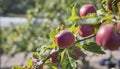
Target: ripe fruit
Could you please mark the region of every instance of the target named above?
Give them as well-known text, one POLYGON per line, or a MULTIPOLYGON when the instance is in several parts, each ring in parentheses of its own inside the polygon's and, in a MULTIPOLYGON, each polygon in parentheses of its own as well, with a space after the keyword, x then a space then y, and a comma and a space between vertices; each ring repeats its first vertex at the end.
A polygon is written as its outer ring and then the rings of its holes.
POLYGON ((80 36, 85 37, 90 35, 94 33, 94 29, 91 25, 87 24, 83 24, 78 27, 78 31, 80 36))
POLYGON ((96 36, 96 43, 101 46, 102 46, 107 49, 112 50, 110 51, 114 50, 118 49, 118 48, 120 45, 120 34, 119 36, 115 29, 115 26, 110 24, 107 24, 101 27, 100 28, 97 33, 96 36))
POLYGON ((74 35, 70 32, 66 30, 61 30, 63 31, 59 31, 61 32, 55 36, 55 41, 58 46, 62 48, 67 48, 71 47, 74 43, 75 39, 74 35))
POLYGON ((74 46, 74 47, 71 48, 68 52, 69 56, 74 59, 76 60, 80 58, 78 57, 85 55, 81 50, 79 47, 74 46))
POLYGON ((89 13, 96 13, 96 9, 94 5, 90 4, 85 4, 87 5, 82 6, 82 8, 81 8, 79 13, 81 17, 84 16, 85 16, 89 13))
POLYGON ((52 51, 53 52, 55 52, 51 54, 53 55, 50 57, 50 62, 53 63, 55 63, 59 60, 57 60, 59 53, 60 52, 56 52, 52 51))

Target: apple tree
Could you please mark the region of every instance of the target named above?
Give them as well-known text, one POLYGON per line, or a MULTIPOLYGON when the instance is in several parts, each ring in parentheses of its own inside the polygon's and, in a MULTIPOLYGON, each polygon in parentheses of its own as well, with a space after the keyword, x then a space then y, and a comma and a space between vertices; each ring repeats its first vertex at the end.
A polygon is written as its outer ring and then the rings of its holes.
POLYGON ((80 10, 76 10, 76 8, 77 4, 73 3, 70 7, 71 16, 66 21, 64 24, 62 24, 55 29, 50 31, 49 36, 50 41, 51 39, 51 43, 49 44, 36 49, 36 52, 33 52, 32 58, 28 60, 27 64, 23 67, 19 66, 15 66, 11 69, 77 69, 77 60, 81 60, 84 65, 89 63, 85 60, 86 56, 90 53, 87 52, 89 52, 97 54, 105 54, 105 50, 108 50, 113 51, 118 49, 120 45, 120 16, 120 0, 101 0, 101 8, 99 9, 97 9, 94 5, 90 4, 86 4, 81 7, 80 6, 80 10), (76 11, 79 11, 79 14, 76 13, 76 11), (68 24, 69 22, 69 26, 68 24))

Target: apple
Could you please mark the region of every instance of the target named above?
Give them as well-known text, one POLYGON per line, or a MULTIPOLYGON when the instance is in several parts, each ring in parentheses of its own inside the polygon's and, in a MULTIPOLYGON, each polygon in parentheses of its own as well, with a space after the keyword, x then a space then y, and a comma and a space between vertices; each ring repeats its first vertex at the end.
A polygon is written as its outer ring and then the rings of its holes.
POLYGON ((120 23, 117 23, 117 28, 120 33, 120 23))
POLYGON ((68 48, 72 46, 74 44, 75 38, 73 34, 67 30, 63 30, 61 31, 56 35, 54 41, 55 39, 56 44, 61 48, 68 48))
POLYGON ((117 32, 115 28, 117 26, 115 26, 111 24, 108 24, 101 26, 98 31, 96 35, 96 43, 101 46, 102 46, 106 49, 108 49, 112 51, 118 49, 120 45, 120 36, 117 32))
POLYGON ((88 24, 81 24, 78 28, 78 32, 80 36, 85 37, 93 34, 94 33, 94 29, 93 26, 92 26, 88 24))
POLYGON ((96 13, 96 9, 94 5, 90 4, 85 4, 87 5, 83 5, 80 10, 79 13, 81 17, 84 16, 85 16, 90 13, 96 13))
POLYGON ((56 52, 52 53, 52 54, 50 58, 50 62, 52 63, 56 63, 58 61, 57 57, 58 59, 59 52, 56 52))
POLYGON ((80 59, 78 58, 82 56, 85 55, 81 50, 79 47, 75 46, 71 48, 68 52, 69 56, 74 59, 76 60, 80 59))

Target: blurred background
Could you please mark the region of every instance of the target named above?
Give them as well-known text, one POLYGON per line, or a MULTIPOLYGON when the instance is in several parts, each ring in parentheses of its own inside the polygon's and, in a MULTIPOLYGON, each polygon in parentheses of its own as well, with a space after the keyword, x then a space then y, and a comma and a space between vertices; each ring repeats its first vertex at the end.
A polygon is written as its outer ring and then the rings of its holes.
POLYGON ((0 69, 9 69, 11 66, 16 65, 25 65, 23 64, 27 61, 25 60, 31 57, 31 52, 37 51, 35 50, 40 47, 48 44, 52 41, 49 40, 49 33, 52 29, 56 29, 58 25, 64 24, 66 20, 70 17, 70 5, 74 3, 77 3, 77 8, 76 10, 79 16, 79 10, 82 5, 90 3, 90 4, 94 4, 98 10, 100 7, 100 0, 0 0, 0 63, 0 69))

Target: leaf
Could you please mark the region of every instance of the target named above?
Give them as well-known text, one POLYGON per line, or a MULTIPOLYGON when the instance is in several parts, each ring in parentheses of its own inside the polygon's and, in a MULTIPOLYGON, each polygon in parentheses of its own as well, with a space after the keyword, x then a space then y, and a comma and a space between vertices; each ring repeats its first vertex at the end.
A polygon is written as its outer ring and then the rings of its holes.
POLYGON ((70 8, 71 12, 71 16, 68 20, 68 21, 72 21, 73 22, 81 17, 77 16, 75 10, 76 4, 74 4, 76 3, 72 4, 70 8))
POLYGON ((96 43, 92 42, 88 42, 90 43, 87 43, 82 46, 85 50, 95 53, 101 54, 105 54, 104 50, 103 52, 100 45, 99 47, 96 43))
POLYGON ((64 59, 66 50, 64 50, 63 52, 62 50, 61 57, 61 63, 64 59))
POLYGON ((50 35, 50 40, 53 41, 54 41, 54 38, 55 36, 58 32, 54 30, 51 31, 49 37, 50 35))
POLYGON ((37 52, 33 52, 32 56, 37 59, 39 59, 39 56, 37 52))
POLYGON ((76 24, 73 24, 69 29, 69 31, 74 33, 75 34, 79 33, 78 32, 78 28, 76 24))
POLYGON ((23 69, 23 67, 19 66, 16 66, 12 67, 12 69, 23 69))
POLYGON ((77 21, 78 26, 80 24, 86 23, 84 24, 97 24, 98 22, 98 21, 103 17, 99 16, 98 17, 86 18, 81 19, 77 21))
POLYGON ((72 69, 76 69, 77 67, 76 60, 75 60, 70 57, 68 57, 69 59, 69 61, 72 67, 72 69))
POLYGON ((48 65, 53 69, 59 69, 57 67, 49 62, 44 63, 48 65))
POLYGON ((30 59, 28 59, 26 66, 29 67, 33 66, 32 65, 32 60, 30 59))

